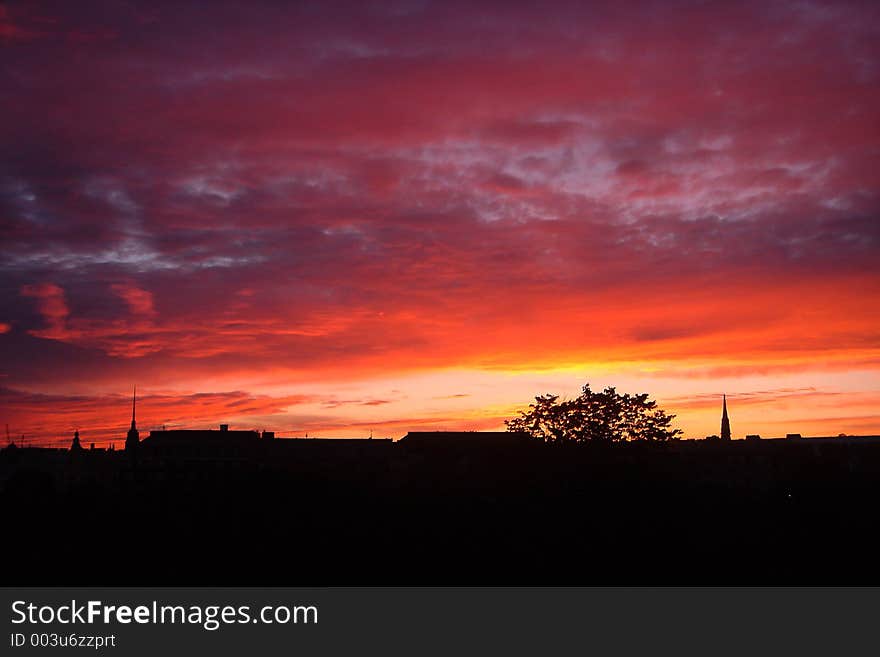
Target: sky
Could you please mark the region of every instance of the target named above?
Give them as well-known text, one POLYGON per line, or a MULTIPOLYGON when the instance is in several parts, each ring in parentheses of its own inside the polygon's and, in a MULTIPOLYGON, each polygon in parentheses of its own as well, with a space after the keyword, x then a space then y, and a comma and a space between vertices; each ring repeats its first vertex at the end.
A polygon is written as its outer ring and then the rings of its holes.
POLYGON ((689 438, 719 433, 721 395, 727 393, 733 436, 880 434, 880 4, 869 2, 384 2, 4 2, 0 5, 0 422, 32 444, 67 444, 76 428, 85 443, 121 443, 129 424, 132 387, 138 385, 138 428, 271 428, 288 436, 402 436, 409 430, 496 430, 540 393, 575 397, 584 383, 653 396, 689 438))

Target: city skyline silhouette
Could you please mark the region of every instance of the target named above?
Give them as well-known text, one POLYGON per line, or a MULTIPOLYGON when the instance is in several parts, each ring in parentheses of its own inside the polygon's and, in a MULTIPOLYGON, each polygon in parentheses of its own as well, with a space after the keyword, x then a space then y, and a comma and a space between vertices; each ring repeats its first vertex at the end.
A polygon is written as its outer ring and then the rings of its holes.
MULTIPOLYGON (((137 387, 134 386, 131 401, 131 422, 127 434, 121 437, 112 433, 108 436, 105 431, 94 436, 88 436, 88 427, 84 427, 92 449, 96 446, 102 449, 115 449, 117 441, 126 451, 136 446, 141 440, 136 421, 137 387)), ((760 439, 763 435, 753 431, 736 434, 732 432, 728 413, 727 394, 721 394, 720 431, 701 437, 688 435, 678 428, 676 439, 690 440, 713 439, 727 440, 736 439, 748 440, 760 439)), ((8 423, 6 429, 6 445, 13 445, 55 449, 64 448, 71 444, 68 438, 61 436, 49 437, 23 433, 10 432, 8 423)), ((229 431, 229 422, 215 422, 207 426, 188 426, 182 423, 165 421, 159 424, 149 423, 150 428, 146 433, 188 432, 193 433, 210 431, 219 427, 221 431, 229 431)), ((239 426, 232 428, 234 432, 255 434, 259 436, 266 435, 280 439, 309 439, 309 431, 285 431, 274 426, 260 428, 239 426)), ((373 438, 374 430, 369 428, 367 435, 351 436, 335 436, 330 432, 312 432, 311 438, 332 439, 373 438)), ((494 431, 474 429, 454 430, 443 427, 430 429, 428 433, 475 433, 486 434, 494 431)), ((840 432, 814 437, 827 438, 860 437, 860 434, 850 434, 840 432)), ((81 427, 76 425, 72 446, 81 450, 80 435, 81 427)), ((763 437, 770 439, 804 435, 798 432, 785 431, 777 435, 763 437)), ((390 440, 402 439, 404 435, 383 437, 390 440)), ((675 428, 674 415, 670 419, 670 428, 675 428)), ((507 418, 503 424, 508 424, 513 418, 507 418)), ((870 437, 874 434, 861 434, 870 437)), ((409 435, 413 431, 404 431, 409 435)))
POLYGON ((411 431, 399 441, 374 437, 351 439, 285 438, 268 431, 237 430, 225 424, 211 430, 158 429, 142 438, 132 397, 132 414, 124 449, 98 449, 77 431, 65 450, 10 444, 0 449, 0 504, 14 539, 1 543, 0 556, 18 566, 7 577, 13 583, 76 585, 102 583, 136 585, 278 585, 545 584, 797 583, 848 584, 878 581, 880 573, 874 556, 880 540, 875 509, 880 497, 880 436, 806 437, 726 439, 731 420, 724 398, 719 434, 700 440, 605 440, 594 434, 586 441, 539 440, 525 432, 411 431), (75 557, 58 553, 58 537, 76 535, 75 557), (846 560, 826 557, 844 552, 846 560))

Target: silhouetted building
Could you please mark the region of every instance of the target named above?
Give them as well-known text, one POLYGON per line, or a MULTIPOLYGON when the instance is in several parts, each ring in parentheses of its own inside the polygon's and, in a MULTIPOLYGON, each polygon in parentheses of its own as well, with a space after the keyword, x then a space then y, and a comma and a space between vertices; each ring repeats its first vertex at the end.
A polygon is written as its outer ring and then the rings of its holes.
POLYGON ((131 425, 126 437, 125 450, 128 453, 133 457, 137 454, 139 443, 139 433, 136 426, 136 419, 135 415, 136 407, 136 387, 133 392, 132 409, 132 416, 131 425))
POLYGON ((140 447, 145 458, 154 457, 179 460, 201 460, 232 459, 250 456, 260 444, 260 433, 254 430, 237 431, 228 429, 228 425, 220 425, 220 430, 161 430, 153 431, 141 442, 140 447))
POLYGON ((82 447, 80 441, 78 430, 75 430, 74 436, 71 444, 70 451, 75 453, 77 452, 81 452, 83 448, 82 447))
POLYGON ((721 429, 720 436, 722 440, 731 440, 731 432, 726 401, 726 394, 723 397, 723 410, 721 422, 721 429))
POLYGON ((504 447, 533 444, 538 442, 527 433, 523 432, 478 432, 474 431, 466 432, 444 431, 410 431, 399 442, 406 447, 451 448, 471 448, 504 447))

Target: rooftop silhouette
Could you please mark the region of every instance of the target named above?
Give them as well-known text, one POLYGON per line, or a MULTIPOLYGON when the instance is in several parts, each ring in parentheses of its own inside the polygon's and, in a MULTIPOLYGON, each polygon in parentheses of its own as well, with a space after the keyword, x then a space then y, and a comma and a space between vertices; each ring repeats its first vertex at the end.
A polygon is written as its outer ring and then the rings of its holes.
POLYGON ((728 402, 722 397, 722 439, 606 442, 539 441, 525 432, 411 431, 399 441, 378 438, 346 439, 286 438, 269 431, 235 430, 224 424, 213 430, 156 429, 140 440, 135 391, 125 450, 83 448, 78 429, 68 450, 9 446, 0 451, 0 504, 15 535, 3 544, 3 557, 19 564, 10 580, 58 584, 131 583, 140 584, 404 584, 413 582, 474 584, 731 583, 880 583, 876 506, 880 501, 880 436, 860 436, 730 440, 728 402), (77 534, 79 561, 73 566, 57 553, 58 537, 77 534), (134 560, 120 546, 136 546, 142 557, 134 560), (846 561, 821 557, 830 552, 847 554, 846 561))

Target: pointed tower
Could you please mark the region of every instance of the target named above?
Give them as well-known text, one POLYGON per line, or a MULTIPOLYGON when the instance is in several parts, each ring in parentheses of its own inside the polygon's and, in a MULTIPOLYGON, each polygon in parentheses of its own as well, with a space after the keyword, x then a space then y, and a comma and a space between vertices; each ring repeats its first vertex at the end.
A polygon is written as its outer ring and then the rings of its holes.
POLYGON ((82 451, 82 447, 80 441, 78 430, 75 430, 74 436, 70 448, 70 452, 78 452, 82 451))
POLYGON ((731 440, 731 434, 730 425, 727 408, 726 401, 726 394, 723 397, 723 409, 721 423, 721 431, 720 435, 722 440, 731 440))
POLYGON ((133 392, 132 409, 132 415, 131 426, 127 434, 125 446, 125 451, 133 455, 136 454, 139 441, 139 433, 136 426, 136 420, 135 416, 136 406, 136 385, 133 392))

